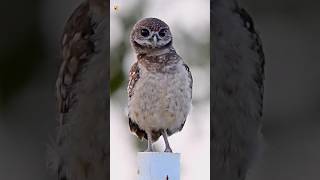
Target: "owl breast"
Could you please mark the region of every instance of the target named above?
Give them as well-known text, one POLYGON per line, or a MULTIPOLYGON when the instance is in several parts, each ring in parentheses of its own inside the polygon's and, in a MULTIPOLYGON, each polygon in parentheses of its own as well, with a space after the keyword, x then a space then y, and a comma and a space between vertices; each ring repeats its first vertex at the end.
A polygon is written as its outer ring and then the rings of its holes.
POLYGON ((191 95, 190 80, 186 70, 182 63, 178 63, 164 67, 164 71, 160 72, 152 72, 141 66, 140 67, 141 71, 139 80, 134 89, 134 94, 129 101, 129 114, 133 121, 135 121, 139 126, 141 128, 148 132, 155 131, 162 129, 167 129, 173 133, 180 129, 181 125, 185 122, 186 118, 191 106, 191 95))

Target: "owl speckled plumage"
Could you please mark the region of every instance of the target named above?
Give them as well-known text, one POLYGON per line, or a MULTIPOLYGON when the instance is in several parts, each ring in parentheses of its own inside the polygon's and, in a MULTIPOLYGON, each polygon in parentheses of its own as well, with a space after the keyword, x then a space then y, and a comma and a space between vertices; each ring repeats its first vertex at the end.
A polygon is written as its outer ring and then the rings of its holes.
POLYGON ((50 145, 48 156, 48 166, 52 169, 59 180, 104 180, 109 178, 109 174, 107 170, 109 162, 107 154, 109 153, 108 136, 107 103, 108 86, 107 79, 108 35, 107 27, 108 23, 107 2, 104 0, 86 0, 75 9, 66 22, 61 39, 61 64, 56 83, 56 97, 58 108, 58 117, 57 138, 50 145))
POLYGON ((253 20, 247 11, 239 6, 237 0, 212 0, 211 3, 212 30, 213 46, 211 46, 213 55, 211 67, 212 72, 211 85, 211 141, 210 145, 211 149, 211 176, 213 179, 226 180, 245 180, 249 169, 261 148, 261 136, 263 104, 264 82, 264 70, 265 58, 259 34, 256 31, 253 20))
POLYGON ((131 43, 137 56, 137 61, 133 64, 129 73, 128 96, 128 112, 130 130, 136 134, 139 138, 148 140, 148 147, 146 151, 153 151, 152 147, 152 143, 158 139, 162 134, 166 145, 165 152, 172 152, 167 137, 181 130, 182 130, 191 107, 192 93, 192 86, 193 80, 188 67, 180 56, 176 52, 172 45, 172 35, 168 25, 164 22, 156 18, 145 18, 136 23, 131 33, 131 43))

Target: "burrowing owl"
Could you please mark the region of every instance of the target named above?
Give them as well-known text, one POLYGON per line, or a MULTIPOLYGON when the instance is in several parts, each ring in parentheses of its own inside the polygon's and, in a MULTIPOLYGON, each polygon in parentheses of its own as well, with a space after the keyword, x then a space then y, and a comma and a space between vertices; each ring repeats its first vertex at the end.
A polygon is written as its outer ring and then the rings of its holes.
POLYGON ((227 180, 244 180, 256 154, 259 150, 259 145, 261 138, 262 113, 263 109, 264 73, 264 65, 265 59, 261 41, 259 35, 256 31, 252 18, 246 11, 239 6, 236 0, 214 0, 211 7, 212 19, 212 35, 214 43, 212 47, 213 55, 212 63, 211 94, 211 113, 212 117, 211 122, 211 172, 212 179, 227 180))
POLYGON ((148 147, 146 151, 152 151, 152 142, 154 142, 162 135, 166 144, 165 152, 172 152, 167 137, 178 131, 182 130, 191 106, 192 92, 192 77, 188 67, 180 56, 176 52, 172 45, 172 35, 168 26, 166 23, 156 18, 145 18, 136 23, 131 33, 131 44, 137 56, 137 61, 133 64, 129 73, 128 94, 129 98, 128 103, 128 112, 130 130, 136 134, 140 139, 144 138, 148 140, 148 147))
POLYGON ((108 143, 108 139, 107 102, 108 87, 107 84, 107 53, 108 47, 107 14, 107 2, 104 0, 89 0, 82 3, 71 15, 65 25, 61 40, 61 64, 60 69, 56 83, 57 90, 56 94, 58 106, 59 122, 57 138, 49 152, 49 166, 54 170, 57 175, 59 180, 77 180, 84 179, 97 180, 108 179, 109 175, 107 171, 108 160, 107 155, 109 151, 108 143))

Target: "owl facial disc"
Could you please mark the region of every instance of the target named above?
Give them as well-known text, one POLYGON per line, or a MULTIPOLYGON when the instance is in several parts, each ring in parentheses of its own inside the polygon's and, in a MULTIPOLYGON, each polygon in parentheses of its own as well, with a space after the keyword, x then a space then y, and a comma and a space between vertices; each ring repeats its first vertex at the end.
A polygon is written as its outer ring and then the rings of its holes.
POLYGON ((136 23, 131 33, 131 41, 133 45, 133 46, 136 50, 149 49, 162 49, 167 47, 171 45, 172 43, 172 36, 168 25, 159 19, 155 18, 145 18, 136 23))

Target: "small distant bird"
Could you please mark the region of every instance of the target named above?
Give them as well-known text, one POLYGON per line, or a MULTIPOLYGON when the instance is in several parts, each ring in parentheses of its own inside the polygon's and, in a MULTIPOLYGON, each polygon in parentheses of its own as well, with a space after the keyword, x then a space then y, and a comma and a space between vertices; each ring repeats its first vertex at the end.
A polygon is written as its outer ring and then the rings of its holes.
POLYGON ((60 69, 56 83, 56 93, 58 108, 58 120, 57 137, 49 151, 49 160, 48 164, 55 172, 58 180, 104 180, 109 179, 108 167, 109 163, 108 157, 109 149, 108 141, 109 137, 108 132, 109 126, 107 110, 107 96, 108 92, 107 71, 108 73, 107 61, 108 39, 109 35, 107 29, 108 22, 107 11, 107 1, 103 0, 88 0, 76 8, 67 21, 61 39, 61 64, 60 69))
POLYGON ((213 53, 212 61, 211 98, 211 113, 212 117, 211 122, 211 175, 212 179, 223 180, 245 180, 248 170, 259 150, 261 135, 263 105, 264 77, 264 64, 265 60, 261 41, 259 36, 255 29, 253 21, 247 11, 240 7, 235 0, 212 0, 211 8, 213 46, 211 46, 213 53))
POLYGON ((133 64, 129 73, 128 94, 129 98, 128 103, 128 112, 130 130, 134 133, 141 139, 147 139, 148 143, 148 147, 146 151, 153 151, 152 144, 162 135, 166 144, 165 152, 172 152, 167 137, 181 130, 184 125, 191 106, 193 80, 189 68, 184 62, 182 58, 178 55, 172 45, 173 39, 168 25, 160 19, 154 18, 145 18, 135 24, 131 33, 131 44, 137 56, 137 61, 133 64))

